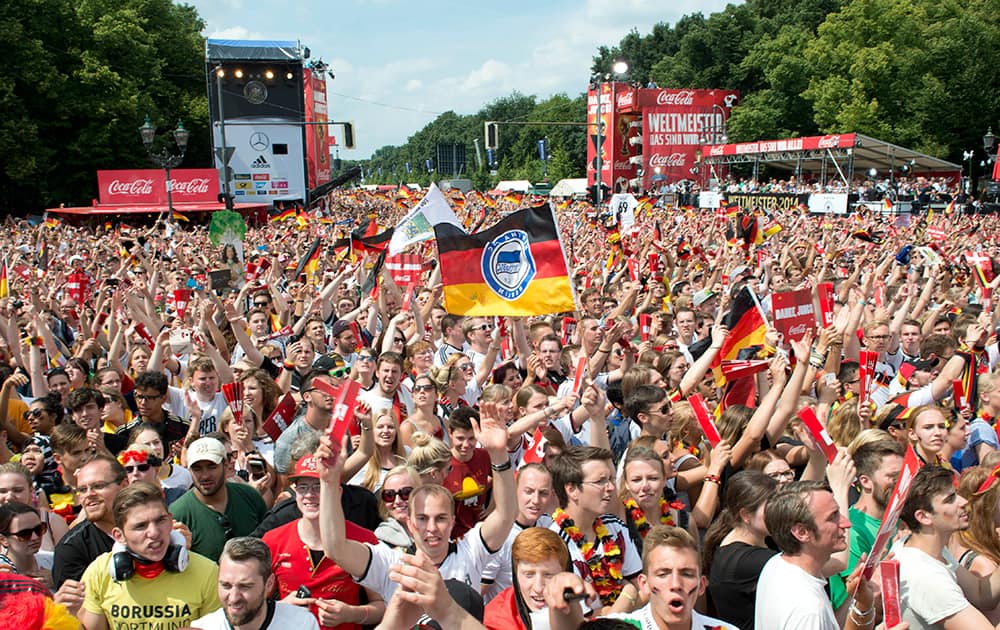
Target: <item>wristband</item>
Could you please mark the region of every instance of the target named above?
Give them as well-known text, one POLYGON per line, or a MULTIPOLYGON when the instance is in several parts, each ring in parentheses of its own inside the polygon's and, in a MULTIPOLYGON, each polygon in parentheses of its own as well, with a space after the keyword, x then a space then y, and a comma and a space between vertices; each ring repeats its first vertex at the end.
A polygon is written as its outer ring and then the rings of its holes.
POLYGON ((713 483, 717 485, 721 486, 721 480, 719 476, 713 474, 709 474, 704 477, 703 481, 709 483, 713 483))
POLYGON ((287 360, 283 362, 283 366, 286 370, 290 371, 294 369, 295 367, 295 363, 287 360))
POLYGON ((502 472, 506 471, 511 470, 512 466, 508 458, 501 464, 491 464, 491 469, 496 472, 502 472))

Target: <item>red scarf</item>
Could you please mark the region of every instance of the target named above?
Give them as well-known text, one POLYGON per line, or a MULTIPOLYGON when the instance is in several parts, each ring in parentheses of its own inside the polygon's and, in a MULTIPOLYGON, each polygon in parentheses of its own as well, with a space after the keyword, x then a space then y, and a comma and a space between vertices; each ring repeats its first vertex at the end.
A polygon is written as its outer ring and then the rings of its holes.
POLYGON ((135 562, 134 565, 136 575, 148 579, 153 579, 159 576, 165 569, 164 565, 162 561, 156 561, 158 562, 146 563, 135 562))

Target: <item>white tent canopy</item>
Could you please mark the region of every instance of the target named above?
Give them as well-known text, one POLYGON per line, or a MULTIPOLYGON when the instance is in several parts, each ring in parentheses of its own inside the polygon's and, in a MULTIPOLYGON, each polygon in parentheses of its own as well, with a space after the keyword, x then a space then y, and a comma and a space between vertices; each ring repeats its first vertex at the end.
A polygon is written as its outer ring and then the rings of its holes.
POLYGON ((549 193, 550 196, 559 197, 567 197, 581 195, 586 195, 587 191, 587 178, 573 178, 571 179, 563 179, 556 183, 556 184, 549 193))
POLYGON ((527 180, 504 180, 499 182, 495 188, 495 190, 504 191, 514 191, 524 193, 528 191, 531 187, 531 183, 527 180))

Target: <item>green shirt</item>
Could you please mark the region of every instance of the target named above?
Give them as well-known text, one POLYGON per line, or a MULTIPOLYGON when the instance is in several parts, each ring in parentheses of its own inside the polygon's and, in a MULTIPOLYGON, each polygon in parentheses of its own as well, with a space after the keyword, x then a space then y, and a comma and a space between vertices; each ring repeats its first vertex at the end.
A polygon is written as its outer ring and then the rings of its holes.
POLYGON ((829 578, 831 600, 835 609, 839 607, 847 599, 846 580, 857 564, 861 556, 871 551, 882 520, 874 518, 853 506, 849 510, 849 520, 851 524, 849 535, 849 560, 847 569, 843 572, 829 578))
POLYGON ((250 535, 263 519, 267 511, 266 505, 257 491, 249 485, 237 483, 226 482, 228 497, 225 513, 221 514, 202 503, 194 494, 195 490, 191 489, 169 506, 174 517, 188 526, 192 534, 192 545, 191 550, 217 562, 226 541, 231 538, 250 535))

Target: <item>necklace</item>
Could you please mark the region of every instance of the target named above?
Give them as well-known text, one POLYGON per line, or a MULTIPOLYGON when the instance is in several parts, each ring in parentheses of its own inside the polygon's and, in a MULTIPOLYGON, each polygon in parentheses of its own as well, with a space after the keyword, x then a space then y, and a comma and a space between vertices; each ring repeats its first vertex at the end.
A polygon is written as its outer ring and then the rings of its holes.
MULTIPOLYGON (((625 500, 624 505, 628 514, 635 526, 641 537, 644 538, 652 526, 646 518, 644 512, 632 497, 625 500)), ((659 524, 664 525, 675 526, 676 524, 673 514, 673 510, 680 510, 685 508, 684 504, 679 501, 667 502, 662 496, 659 500, 659 524)))
POLYGON ((601 518, 597 517, 594 522, 596 541, 586 541, 582 532, 575 524, 569 514, 558 508, 553 515, 554 522, 559 525, 560 529, 579 549, 586 565, 594 586, 604 604, 609 606, 614 604, 624 587, 622 571, 624 560, 623 551, 611 534, 601 518))

